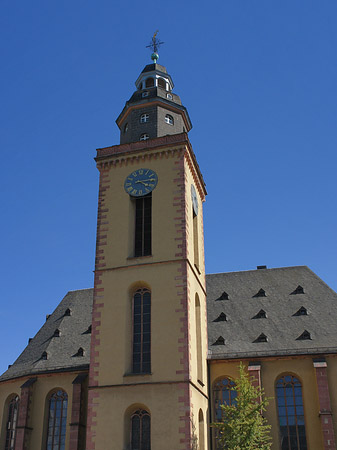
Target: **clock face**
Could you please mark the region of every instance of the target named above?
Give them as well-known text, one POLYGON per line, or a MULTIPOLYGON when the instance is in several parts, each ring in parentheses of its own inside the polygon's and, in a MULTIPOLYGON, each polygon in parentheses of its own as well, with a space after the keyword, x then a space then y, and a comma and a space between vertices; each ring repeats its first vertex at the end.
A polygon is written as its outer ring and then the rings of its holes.
POLYGON ((191 193, 193 209, 195 215, 199 214, 198 213, 198 201, 196 191, 194 186, 192 183, 191 188, 191 193))
POLYGON ((143 169, 138 169, 128 175, 125 180, 124 185, 125 190, 130 196, 137 197, 145 196, 154 190, 158 182, 158 176, 154 171, 150 169, 142 168, 143 169))

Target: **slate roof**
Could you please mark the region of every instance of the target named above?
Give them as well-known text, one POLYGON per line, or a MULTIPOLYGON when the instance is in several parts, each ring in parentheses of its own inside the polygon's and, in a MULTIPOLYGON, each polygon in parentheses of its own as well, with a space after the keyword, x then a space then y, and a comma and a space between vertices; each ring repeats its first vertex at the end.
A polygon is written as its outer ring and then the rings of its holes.
MULTIPOLYGON (((332 290, 306 266, 292 267, 212 274, 206 275, 207 291, 209 359, 253 358, 267 356, 337 353, 337 294, 332 290), (298 339, 305 331, 309 332, 311 339, 298 339), (252 318, 257 315, 263 317, 261 310, 265 312, 266 318, 252 318), (302 307, 307 311, 307 316, 299 313, 302 307)), ((87 369, 89 365, 90 343, 91 335, 88 331, 91 321, 93 289, 84 289, 68 293, 16 361, 0 378, 3 381, 21 376, 26 376, 49 372, 87 369), (75 356, 80 346, 84 351, 84 356, 75 356), (55 330, 60 330, 60 337, 53 337, 55 330), (43 352, 47 352, 48 360, 41 359, 43 352), (67 309, 71 310, 71 316, 64 315, 67 309)))
POLYGON ((93 297, 93 289, 84 289, 86 290, 71 291, 66 295, 35 336, 29 343, 25 349, 10 368, 0 377, 0 381, 22 376, 48 372, 74 370, 78 370, 89 367, 90 349, 90 343, 91 335, 87 328, 91 325, 91 317, 93 297), (84 351, 83 356, 75 356, 81 346, 84 351), (59 330, 59 337, 53 337, 55 330, 59 330), (47 352, 47 360, 42 359, 42 353, 47 352), (70 316, 65 315, 67 309, 70 309, 70 316))
POLYGON ((207 288, 209 359, 248 358, 276 355, 318 354, 327 353, 337 353, 337 294, 332 290, 306 266, 292 267, 212 274, 206 276, 207 288), (221 313, 225 313, 227 321, 213 322, 219 317, 221 313), (311 339, 298 339, 305 331, 309 332, 311 339), (266 318, 253 318, 262 310, 266 312, 266 318), (302 306, 307 310, 307 315, 296 314, 302 306), (220 336, 224 338, 224 345, 214 345, 220 336), (224 292, 228 294, 228 300, 218 300, 224 292), (299 286, 303 288, 304 293, 294 293, 299 286), (265 296, 256 296, 261 289, 265 291, 265 296), (264 342, 263 334, 268 339, 264 342))

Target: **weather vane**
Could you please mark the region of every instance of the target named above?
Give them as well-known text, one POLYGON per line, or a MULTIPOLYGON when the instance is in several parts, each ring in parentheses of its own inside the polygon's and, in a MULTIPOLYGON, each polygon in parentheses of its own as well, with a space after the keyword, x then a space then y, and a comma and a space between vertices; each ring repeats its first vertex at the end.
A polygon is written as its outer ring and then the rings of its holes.
POLYGON ((159 57, 158 50, 161 45, 165 43, 163 42, 162 42, 157 38, 158 30, 154 33, 154 34, 149 45, 145 47, 152 49, 153 53, 152 52, 151 58, 154 62, 156 64, 159 57))

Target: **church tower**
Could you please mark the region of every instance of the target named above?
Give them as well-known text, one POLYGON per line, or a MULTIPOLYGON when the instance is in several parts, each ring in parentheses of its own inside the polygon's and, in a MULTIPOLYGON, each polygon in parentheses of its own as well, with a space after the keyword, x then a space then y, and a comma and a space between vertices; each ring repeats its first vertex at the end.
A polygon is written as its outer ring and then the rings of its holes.
POLYGON ((136 81, 136 90, 124 107, 116 122, 120 130, 120 145, 98 149, 96 160, 100 176, 90 370, 88 410, 87 450, 184 450, 197 448, 204 450, 208 449, 207 434, 208 400, 206 358, 207 352, 206 302, 202 207, 206 193, 204 182, 187 134, 192 125, 187 111, 173 90, 173 82, 165 67, 157 64, 158 55, 155 50, 152 56, 153 63, 146 66, 136 81))

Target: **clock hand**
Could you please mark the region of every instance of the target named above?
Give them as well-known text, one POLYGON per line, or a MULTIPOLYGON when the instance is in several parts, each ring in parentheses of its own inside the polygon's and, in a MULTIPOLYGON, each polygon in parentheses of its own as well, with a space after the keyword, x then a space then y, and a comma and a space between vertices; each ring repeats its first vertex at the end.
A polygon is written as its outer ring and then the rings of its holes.
POLYGON ((136 182, 136 183, 145 182, 154 182, 157 180, 153 178, 149 178, 151 179, 145 179, 137 181, 136 182))
POLYGON ((143 184, 145 186, 149 186, 149 184, 147 183, 145 183, 141 180, 139 180, 135 182, 136 184, 139 183, 143 184))

